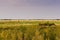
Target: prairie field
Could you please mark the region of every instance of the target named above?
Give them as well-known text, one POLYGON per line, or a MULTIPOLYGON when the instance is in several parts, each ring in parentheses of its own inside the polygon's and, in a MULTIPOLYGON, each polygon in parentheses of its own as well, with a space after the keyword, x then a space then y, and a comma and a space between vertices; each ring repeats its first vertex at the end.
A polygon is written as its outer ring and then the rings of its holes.
POLYGON ((60 40, 60 20, 37 20, 39 19, 35 20, 29 20, 31 19, 27 20, 0 20, 0 40, 60 40))

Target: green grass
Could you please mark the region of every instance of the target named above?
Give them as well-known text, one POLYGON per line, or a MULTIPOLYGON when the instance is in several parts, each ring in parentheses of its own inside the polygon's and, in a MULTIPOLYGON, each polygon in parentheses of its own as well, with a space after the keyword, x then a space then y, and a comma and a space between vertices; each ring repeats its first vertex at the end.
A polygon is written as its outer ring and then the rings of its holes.
POLYGON ((43 20, 43 21, 30 21, 30 20, 29 21, 25 21, 25 20, 24 21, 19 20, 19 21, 11 21, 10 19, 9 21, 0 21, 0 40, 45 40, 48 39, 48 40, 60 40, 60 25, 56 25, 56 24, 60 24, 60 22, 59 21, 54 22, 53 20, 52 21, 49 21, 47 20, 47 21, 45 21, 43 20), (50 24, 54 23, 56 26, 55 26, 55 28, 53 26, 49 26, 50 24), (43 24, 43 25, 39 25, 39 24, 43 24), (57 34, 55 35, 55 34, 57 34), (47 25, 46 24, 47 24, 47 25), (47 27, 48 26, 48 27, 47 27))

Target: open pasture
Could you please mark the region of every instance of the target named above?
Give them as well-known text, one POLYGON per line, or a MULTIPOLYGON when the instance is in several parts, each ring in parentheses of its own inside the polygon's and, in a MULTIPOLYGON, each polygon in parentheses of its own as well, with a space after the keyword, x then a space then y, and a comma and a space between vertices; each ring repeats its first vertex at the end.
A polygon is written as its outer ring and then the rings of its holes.
POLYGON ((0 40, 60 40, 60 20, 0 20, 0 40))

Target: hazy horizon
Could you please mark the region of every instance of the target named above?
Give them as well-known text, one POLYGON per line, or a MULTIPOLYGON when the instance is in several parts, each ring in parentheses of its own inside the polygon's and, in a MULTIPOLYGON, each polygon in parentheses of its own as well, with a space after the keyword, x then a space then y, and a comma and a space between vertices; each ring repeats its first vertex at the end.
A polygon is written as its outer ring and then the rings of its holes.
POLYGON ((60 0, 0 0, 0 19, 60 19, 60 0))

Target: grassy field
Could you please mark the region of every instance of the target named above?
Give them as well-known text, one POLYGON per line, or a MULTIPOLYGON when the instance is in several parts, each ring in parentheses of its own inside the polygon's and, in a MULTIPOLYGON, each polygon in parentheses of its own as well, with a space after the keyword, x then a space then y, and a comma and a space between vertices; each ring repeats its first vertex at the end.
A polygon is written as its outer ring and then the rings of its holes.
POLYGON ((60 20, 0 20, 0 40, 60 40, 60 20))

